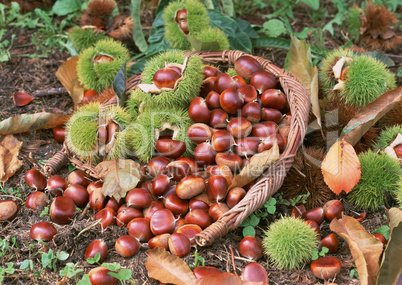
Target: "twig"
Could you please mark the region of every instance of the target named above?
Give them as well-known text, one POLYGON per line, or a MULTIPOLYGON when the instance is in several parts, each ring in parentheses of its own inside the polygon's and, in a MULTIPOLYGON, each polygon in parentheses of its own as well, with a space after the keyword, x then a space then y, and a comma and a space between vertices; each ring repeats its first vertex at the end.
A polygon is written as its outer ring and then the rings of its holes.
POLYGON ((0 197, 8 197, 20 200, 20 201, 24 201, 24 200, 18 197, 11 195, 0 195, 0 197))
POLYGON ((88 211, 90 207, 90 202, 88 202, 86 206, 80 215, 79 214, 78 220, 81 220, 85 215, 88 211))
POLYGON ((37 90, 33 92, 33 96, 40 97, 40 96, 57 95, 64 95, 68 94, 68 92, 65 87, 61 87, 59 88, 53 88, 41 90, 37 90))
POLYGON ((85 228, 75 237, 73 238, 76 239, 83 233, 87 231, 95 226, 100 223, 102 219, 97 220, 96 222, 89 226, 85 228))

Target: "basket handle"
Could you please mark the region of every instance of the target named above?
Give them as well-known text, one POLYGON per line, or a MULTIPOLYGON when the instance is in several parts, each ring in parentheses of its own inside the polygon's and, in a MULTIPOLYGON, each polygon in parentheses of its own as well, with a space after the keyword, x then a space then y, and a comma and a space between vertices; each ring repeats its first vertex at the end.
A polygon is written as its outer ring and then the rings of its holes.
POLYGON ((44 167, 44 171, 46 175, 50 176, 56 173, 63 167, 69 163, 69 160, 66 149, 66 145, 64 144, 63 148, 55 154, 52 158, 47 161, 45 166, 44 167))

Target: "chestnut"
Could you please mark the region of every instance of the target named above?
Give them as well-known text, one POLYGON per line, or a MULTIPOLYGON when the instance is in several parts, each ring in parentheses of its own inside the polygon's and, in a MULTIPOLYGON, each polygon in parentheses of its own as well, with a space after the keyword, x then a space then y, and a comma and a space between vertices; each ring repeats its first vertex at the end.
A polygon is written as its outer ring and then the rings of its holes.
POLYGON ((242 86, 247 85, 247 83, 244 79, 244 78, 238 75, 234 75, 233 77, 232 75, 232 80, 234 80, 235 84, 235 88, 238 89, 242 86))
POLYGON ((207 191, 208 199, 212 202, 219 202, 225 199, 227 190, 229 185, 225 177, 221 176, 211 176, 208 180, 207 187, 207 191))
POLYGON ((168 164, 170 163, 170 160, 168 158, 161 156, 157 156, 159 157, 155 157, 150 160, 147 165, 147 171, 154 177, 163 172, 168 164))
POLYGON ((205 190, 206 186, 204 179, 202 177, 198 177, 193 175, 189 175, 181 180, 180 181, 177 185, 176 189, 176 193, 179 198, 184 199, 189 199, 194 197, 200 194, 205 190))
POLYGON ((106 259, 108 252, 107 244, 102 240, 98 239, 97 240, 93 240, 87 247, 85 253, 85 257, 86 261, 88 258, 94 258, 97 253, 101 254, 98 262, 101 263, 106 259))
POLYGON ((174 88, 176 81, 180 78, 180 74, 179 74, 175 71, 172 69, 165 67, 161 69, 157 70, 153 76, 153 82, 159 89, 164 88, 174 88))
POLYGON ((257 97, 257 92, 254 86, 247 84, 243 84, 245 85, 241 85, 237 90, 241 96, 243 96, 245 104, 246 103, 253 102, 257 97))
POLYGON ((268 285, 268 278, 267 273, 263 266, 258 263, 250 263, 244 268, 242 273, 241 276, 241 280, 245 282, 256 282, 260 284, 262 283, 264 285, 268 285))
POLYGON ((105 208, 101 210, 95 215, 95 220, 101 220, 100 223, 100 224, 102 231, 106 229, 108 226, 116 224, 115 223, 116 214, 114 210, 110 208, 105 208))
POLYGON ((246 81, 250 80, 252 74, 262 69, 260 64, 254 57, 246 55, 243 55, 236 60, 234 64, 235 72, 236 70, 237 74, 244 78, 246 81))
POLYGON ((243 107, 244 103, 244 99, 242 95, 236 90, 230 89, 226 89, 221 93, 220 98, 220 104, 223 110, 230 114, 236 114, 243 107))
POLYGON ((208 123, 210 119, 210 112, 208 108, 208 106, 205 100, 201 97, 195 97, 190 103, 190 105, 188 111, 189 116, 192 121, 196 123, 208 123))
POLYGON ((261 96, 261 102, 264 107, 271 108, 279 110, 283 109, 286 105, 286 98, 285 94, 281 91, 276 89, 269 89, 265 91, 264 91, 261 96))
POLYGON ((183 234, 179 233, 174 233, 169 236, 169 238, 168 243, 170 252, 175 255, 182 257, 187 256, 190 252, 191 248, 191 244, 189 239, 188 238, 188 237, 183 234))
POLYGON ((91 284, 113 285, 117 284, 118 280, 117 278, 111 275, 109 275, 109 272, 112 272, 109 268, 101 266, 99 266, 89 271, 88 275, 90 280, 91 284))
POLYGON ((175 218, 173 214, 170 210, 166 209, 160 209, 156 211, 155 211, 150 220, 150 228, 151 230, 154 235, 158 235, 166 233, 173 233, 175 226, 175 218))
POLYGON ((119 209, 116 218, 116 222, 117 226, 121 227, 126 225, 132 220, 136 218, 143 218, 143 215, 141 211, 140 210, 122 205, 119 209))
POLYGON ((29 187, 33 188, 36 190, 44 190, 47 185, 46 179, 45 177, 39 170, 35 169, 30 169, 25 175, 25 181, 29 187))
POLYGON ((212 223, 212 219, 211 217, 206 211, 198 209, 196 209, 187 213, 187 214, 184 219, 186 224, 195 224, 199 226, 203 229, 207 228, 212 223))
POLYGON ((222 273, 220 270, 214 267, 206 266, 199 266, 195 268, 194 267, 193 273, 197 280, 198 279, 210 275, 218 275, 222 273))
POLYGON ((234 172, 240 169, 242 164, 242 160, 240 156, 230 151, 226 151, 228 152, 221 152, 216 154, 215 158, 215 162, 218 164, 226 165, 232 172, 234 172))
POLYGON ((188 237, 189 240, 191 245, 194 246, 196 245, 195 236, 197 234, 201 232, 202 232, 202 230, 200 226, 193 224, 187 224, 180 226, 175 232, 183 234, 188 237))
POLYGON ((234 143, 234 139, 232 135, 226 130, 218 130, 213 134, 212 138, 212 142, 211 143, 214 150, 218 152, 224 151, 230 148, 234 143))
POLYGON ((151 205, 152 201, 152 197, 150 193, 148 191, 141 188, 135 188, 127 192, 125 199, 127 206, 130 206, 135 208, 142 209, 146 208, 151 205))
POLYGON ((196 209, 205 210, 203 211, 208 211, 209 207, 209 205, 205 202, 201 200, 196 199, 198 198, 194 198, 189 201, 189 207, 190 211, 192 211, 196 209))
POLYGON ((275 134, 270 135, 262 140, 257 149, 258 153, 271 149, 275 142, 276 141, 278 145, 279 151, 281 153, 285 150, 286 144, 285 140, 284 139, 279 133, 275 133, 275 134))
MULTIPOLYGON (((175 181, 179 181, 188 175, 192 174, 191 173, 191 169, 190 165, 187 162, 183 161, 174 161, 170 163, 169 163, 166 168, 166 174, 171 177, 175 181)), ((202 145, 201 143, 199 146, 202 145)))
POLYGON ((162 201, 156 200, 158 201, 153 201, 150 206, 143 210, 143 217, 149 219, 150 221, 153 215, 156 211, 161 209, 165 209, 165 207, 162 201))
POLYGON ((200 97, 205 98, 206 98, 210 91, 216 91, 214 85, 216 78, 217 77, 210 77, 206 79, 205 79, 202 84, 201 86, 200 93, 200 97))
POLYGON ((263 247, 261 241, 260 242, 257 238, 250 236, 248 236, 243 238, 239 244, 239 251, 242 256, 248 258, 248 259, 257 260, 264 256, 264 252, 263 247))
POLYGON ((176 18, 175 16, 176 22, 178 22, 182 20, 186 20, 187 18, 187 10, 185 9, 180 9, 182 10, 178 10, 176 13, 176 18))
POLYGON ((48 222, 39 222, 32 226, 30 232, 30 237, 35 240, 42 241, 46 242, 52 240, 53 238, 57 233, 57 231, 53 224, 48 222))
POLYGON ((206 98, 206 101, 208 108, 212 110, 215 109, 221 108, 220 103, 220 94, 214 91, 210 91, 212 92, 209 92, 206 98))
POLYGON ((211 144, 207 142, 203 143, 202 143, 195 147, 194 152, 194 158, 197 164, 197 165, 202 166, 210 165, 214 163, 215 159, 216 153, 211 144))
POLYGON ((342 213, 344 208, 342 202, 341 202, 338 200, 330 200, 325 203, 323 207, 324 215, 324 216, 327 221, 331 221, 335 218, 337 218, 341 217, 342 213))
POLYGON ((129 235, 123 235, 118 238, 115 243, 115 248, 117 253, 121 256, 126 258, 134 256, 138 251, 140 247, 140 242, 135 238, 129 235))
POLYGON ((315 208, 310 210, 304 213, 303 212, 302 218, 306 220, 312 220, 316 222, 317 224, 321 224, 321 223, 324 219, 324 211, 322 207, 317 207, 315 208))
POLYGON ((59 196, 54 199, 50 207, 49 213, 52 220, 54 222, 58 224, 65 224, 69 223, 74 216, 75 214, 76 208, 75 204, 71 198, 62 196, 59 196))
POLYGON ((64 178, 59 175, 54 175, 50 177, 47 182, 47 187, 45 187, 49 190, 59 189, 64 190, 68 187, 68 182, 64 178))
POLYGON ((326 257, 321 257, 313 261, 312 262, 310 267, 312 272, 314 276, 320 279, 324 279, 324 280, 333 278, 340 273, 342 267, 341 263, 338 258, 325 256, 326 257))
POLYGON ((228 191, 226 198, 226 202, 229 208, 232 208, 240 202, 246 194, 246 192, 243 188, 239 187, 235 187, 228 191))
POLYGON ((86 187, 89 185, 89 181, 87 176, 83 171, 79 170, 75 170, 69 174, 68 179, 67 179, 69 184, 79 184, 84 187, 86 187))
POLYGON ((245 118, 249 121, 254 124, 259 123, 263 115, 261 108, 261 105, 256 102, 249 102, 242 107, 241 112, 241 116, 245 118))
POLYGON ((212 217, 213 221, 217 221, 222 215, 228 211, 229 211, 229 207, 224 203, 214 203, 210 205, 208 212, 211 217, 212 217))
POLYGON ((155 145, 155 147, 157 151, 160 155, 168 158, 172 158, 174 159, 179 157, 185 152, 186 148, 186 146, 184 142, 176 140, 170 139, 158 139, 155 145))
POLYGON ((85 207, 89 200, 89 196, 88 192, 86 188, 78 184, 70 184, 64 192, 64 196, 71 198, 73 200, 77 207, 81 207, 79 208, 85 207))
POLYGON ((283 117, 282 113, 279 110, 271 108, 262 108, 261 113, 261 120, 264 121, 272 121, 278 124, 282 119, 283 117))
POLYGON ((93 61, 95 65, 103 63, 112 62, 114 59, 112 57, 105 55, 98 55, 94 57, 93 61))
POLYGON ((163 194, 169 185, 170 181, 170 179, 167 175, 163 174, 159 174, 153 179, 152 184, 152 192, 155 196, 159 196, 163 195, 163 194))
POLYGON ((332 253, 336 251, 337 251, 339 245, 339 241, 337 237, 334 233, 332 233, 323 238, 319 244, 319 249, 321 250, 322 247, 325 247, 329 249, 328 254, 332 253))
POLYGON ((40 191, 35 191, 28 196, 25 203, 25 207, 36 210, 38 206, 41 207, 45 207, 47 204, 48 206, 49 201, 45 193, 44 193, 40 191))
MULTIPOLYGON (((195 124, 194 124, 188 128, 187 133, 188 138, 192 141, 197 144, 200 144, 207 141, 211 139, 213 133, 211 129, 208 125, 199 123, 195 124)), ((211 113, 211 119, 213 115, 213 110, 211 113)))
POLYGON ((185 222, 183 218, 177 218, 176 221, 174 232, 176 232, 178 228, 179 228, 185 225, 185 222))
POLYGON ((94 189, 89 196, 90 208, 92 211, 96 212, 102 209, 103 209, 106 204, 106 197, 101 193, 102 188, 94 188, 94 189))
POLYGON ((193 158, 187 157, 183 157, 183 156, 178 158, 174 161, 182 161, 188 163, 190 167, 191 173, 196 173, 198 169, 197 170, 197 166, 193 158))
POLYGON ((216 92, 221 93, 225 90, 229 89, 234 90, 236 89, 236 83, 231 76, 225 73, 220 73, 216 78, 214 84, 214 88, 216 92))
POLYGON ((149 239, 154 236, 150 228, 150 222, 148 219, 144 218, 135 218, 129 222, 127 226, 129 235, 134 237, 136 238, 141 242, 148 242, 149 239))
POLYGON ((267 122, 262 122, 254 125, 252 130, 251 135, 254 137, 262 138, 266 138, 271 135, 277 133, 279 128, 277 124, 275 122, 269 121, 267 122))
POLYGON ((105 208, 110 208, 114 210, 116 213, 121 205, 122 207, 123 202, 122 198, 118 203, 117 201, 114 197, 110 197, 105 206, 105 208))
POLYGON ((209 166, 206 170, 206 171, 209 175, 208 179, 212 176, 223 176, 227 181, 228 185, 232 184, 233 174, 228 166, 223 164, 217 164, 219 165, 215 165, 209 166))
POLYGON ((365 211, 360 214, 357 215, 359 216, 355 218, 357 221, 361 223, 366 217, 367 213, 365 211))
POLYGON ((245 137, 247 138, 236 139, 235 142, 234 152, 238 155, 241 156, 253 156, 256 152, 257 154, 258 147, 260 143, 260 138, 256 137, 245 137))
POLYGON ((64 125, 58 125, 54 127, 52 131, 54 137, 57 142, 62 143, 64 142, 66 135, 66 129, 64 125))
POLYGON ((400 159, 402 159, 402 144, 400 144, 396 146, 395 145, 394 149, 396 156, 400 159))
POLYGON ((300 206, 296 206, 292 209, 291 213, 291 217, 292 216, 296 218, 301 217, 304 212, 305 214, 306 210, 306 209, 304 205, 298 205, 300 206))
POLYGON ((217 129, 222 128, 226 128, 226 127, 228 123, 228 115, 224 110, 220 109, 213 109, 210 114, 210 118, 209 125, 214 128, 217 129))
POLYGON ((385 236, 379 233, 377 233, 372 235, 384 245, 388 244, 387 243, 387 241, 385 237, 383 237, 385 236))
POLYGON ((0 222, 8 220, 9 221, 11 221, 17 214, 19 209, 17 204, 15 201, 11 200, 0 200, 0 222))
MULTIPOLYGON (((103 183, 101 180, 96 180, 98 181, 94 181, 89 184, 86 189, 87 189, 88 194, 90 194, 96 189, 102 189, 103 183)), ((69 185, 66 185, 66 189, 67 187, 69 185)))
POLYGON ((183 33, 187 35, 188 33, 189 35, 189 29, 187 20, 182 20, 179 22, 179 26, 183 33))
POLYGON ((250 121, 243 117, 236 117, 229 121, 228 126, 227 124, 227 129, 233 137, 238 138, 243 138, 248 136, 251 132, 253 127, 250 121))
POLYGON ((264 70, 260 70, 252 74, 251 78, 250 79, 250 84, 254 86, 259 93, 260 94, 269 89, 271 89, 275 88, 277 84, 276 79, 274 75, 264 70))
POLYGON ((305 223, 309 225, 312 229, 314 229, 318 237, 320 237, 321 233, 320 227, 318 223, 313 220, 305 220, 305 223))
POLYGON ((204 80, 210 77, 216 77, 220 74, 222 73, 219 69, 215 68, 216 67, 206 65, 203 70, 204 80))
POLYGON ((164 204, 166 208, 167 209, 171 211, 174 215, 184 215, 187 213, 188 209, 188 201, 180 198, 179 197, 176 193, 170 193, 164 200, 164 204))
POLYGON ((148 245, 150 249, 152 249, 156 247, 160 247, 165 249, 168 250, 169 246, 168 247, 168 242, 170 235, 171 234, 163 234, 152 237, 148 242, 148 245))
POLYGON ((167 198, 170 194, 176 194, 176 192, 177 184, 174 184, 170 186, 163 194, 163 198, 167 198))
POLYGON ((16 106, 20 107, 28 105, 34 98, 33 96, 24 92, 18 92, 13 95, 13 101, 16 106))

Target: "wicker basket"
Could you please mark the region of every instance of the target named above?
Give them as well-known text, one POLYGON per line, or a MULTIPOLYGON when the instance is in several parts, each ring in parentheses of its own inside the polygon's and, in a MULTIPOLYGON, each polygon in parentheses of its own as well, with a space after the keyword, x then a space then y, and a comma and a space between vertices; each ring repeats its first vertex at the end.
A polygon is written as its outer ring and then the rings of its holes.
MULTIPOLYGON (((253 212, 262 206, 266 201, 270 197, 280 188, 282 184, 287 172, 291 168, 297 150, 304 138, 307 126, 310 104, 308 95, 302 84, 286 71, 274 65, 270 61, 260 57, 255 56, 261 65, 263 69, 271 73, 277 77, 283 89, 289 103, 292 117, 288 141, 286 148, 277 161, 267 169, 254 186, 248 191, 246 195, 238 204, 223 215, 217 221, 200 233, 196 235, 196 241, 199 246, 206 246, 212 244, 215 240, 224 236, 230 231, 236 228, 253 212)), ((65 144, 62 150, 57 153, 45 166, 45 173, 50 174, 55 173, 69 161, 78 168, 95 178, 99 178, 98 174, 94 171, 95 165, 86 162, 73 155, 65 144)), ((216 65, 225 64, 233 67, 235 60, 246 53, 239 51, 224 51, 222 52, 190 52, 186 54, 195 54, 200 55, 204 63, 216 65)), ((130 77, 127 81, 127 90, 133 90, 141 81, 141 75, 139 74, 130 77)), ((116 98, 112 99, 104 103, 103 106, 108 106, 112 104, 116 104, 116 98)))

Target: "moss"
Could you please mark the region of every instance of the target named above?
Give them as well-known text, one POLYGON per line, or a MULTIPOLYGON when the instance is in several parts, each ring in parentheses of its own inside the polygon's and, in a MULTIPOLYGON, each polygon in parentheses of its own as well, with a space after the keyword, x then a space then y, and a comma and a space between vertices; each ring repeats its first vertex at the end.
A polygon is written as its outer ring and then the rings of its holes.
POLYGON ((80 53, 84 50, 90 47, 95 45, 98 41, 107 39, 109 38, 107 35, 103 34, 95 34, 94 30, 90 29, 82 29, 79 27, 75 27, 70 31, 69 36, 69 38, 76 50, 80 53))
POLYGON ((220 47, 219 51, 229 50, 230 48, 229 42, 228 39, 224 33, 220 30, 215 28, 209 27, 208 27, 195 34, 195 37, 199 40, 203 42, 214 42, 214 41, 218 42, 218 43, 220 47))
POLYGON ((340 98, 346 103, 360 108, 365 106, 387 91, 395 88, 395 77, 386 67, 383 63, 371 57, 364 55, 360 56, 354 57, 352 62, 349 66, 349 70, 347 74, 347 78, 345 81, 345 88, 340 91, 340 98))
MULTIPOLYGON (((138 88, 131 92, 128 107, 130 113, 134 118, 137 114, 141 103, 145 109, 151 109, 163 107, 168 109, 180 107, 183 108, 188 108, 189 104, 194 97, 198 96, 203 79, 203 65, 200 57, 194 55, 189 58, 186 69, 184 70, 183 77, 174 90, 170 91, 162 91, 159 95, 154 95, 144 92, 138 88)), ((146 65, 142 74, 142 83, 147 84, 153 84, 152 79, 155 72, 164 67, 166 61, 170 63, 184 63, 185 57, 181 52, 165 52, 151 59, 146 65)))
POLYGON ((359 154, 359 158, 361 166, 361 177, 359 182, 347 196, 347 198, 351 203, 360 208, 366 210, 376 210, 381 206, 386 204, 387 194, 394 196, 399 184, 402 176, 402 169, 401 169, 398 161, 384 153, 378 154, 370 150, 367 152, 359 154))
POLYGON ((385 149, 396 138, 399 133, 402 134, 402 125, 395 125, 395 126, 384 128, 386 129, 382 130, 378 139, 374 146, 374 150, 377 151, 381 149, 385 149))
POLYGON ((290 270, 298 268, 305 264, 306 262, 310 261, 313 254, 313 251, 318 242, 318 239, 316 233, 313 228, 312 228, 301 219, 292 217, 283 217, 270 225, 267 231, 264 232, 263 245, 265 252, 277 268, 281 269, 290 270))
POLYGON ((361 24, 360 17, 362 13, 362 11, 359 7, 355 6, 349 8, 347 15, 347 30, 351 39, 355 40, 359 39, 360 35, 360 28, 361 24))
POLYGON ((121 68, 123 64, 129 57, 129 52, 122 44, 111 39, 98 41, 94 46, 83 51, 79 58, 77 65, 77 72, 79 80, 85 88, 99 92, 106 88, 111 87, 115 77, 121 68), (93 59, 99 55, 107 55, 113 58, 114 60, 110 62, 105 62, 97 64, 94 64, 93 59))
POLYGON ((238 75, 235 69, 231 67, 232 68, 227 68, 229 69, 225 72, 231 76, 235 76, 238 75))
POLYGON ((163 18, 165 22, 165 35, 166 39, 171 45, 174 49, 191 50, 191 44, 187 39, 185 34, 181 30, 175 20, 176 11, 183 9, 187 9, 187 21, 189 30, 189 34, 193 35, 209 26, 209 19, 206 8, 202 3, 197 0, 178 0, 180 1, 171 2, 165 9, 164 13, 163 18))

